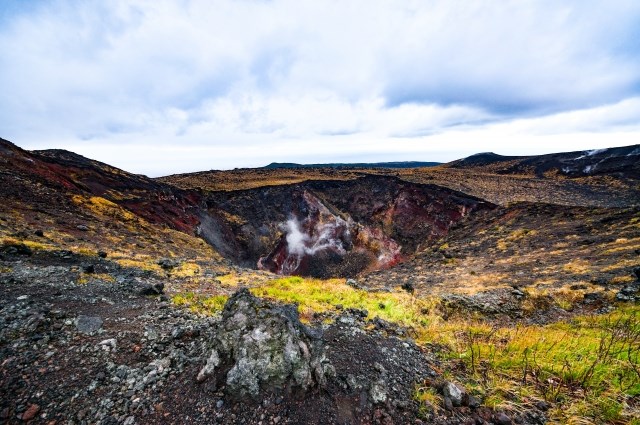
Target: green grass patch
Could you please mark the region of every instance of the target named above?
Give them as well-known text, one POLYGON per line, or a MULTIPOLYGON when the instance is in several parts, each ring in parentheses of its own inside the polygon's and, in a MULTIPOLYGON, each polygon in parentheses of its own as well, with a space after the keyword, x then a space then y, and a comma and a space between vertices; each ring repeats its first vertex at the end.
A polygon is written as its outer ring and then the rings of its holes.
POLYGON ((192 292, 184 292, 172 296, 172 301, 175 305, 188 308, 191 311, 195 313, 209 315, 214 315, 219 313, 223 310, 224 306, 228 299, 228 296, 224 295, 212 295, 214 296, 196 294, 192 292))
POLYGON ((627 307, 607 315, 579 317, 567 322, 559 322, 543 326, 522 326, 493 328, 485 324, 461 326, 456 336, 455 355, 466 363, 472 374, 474 382, 486 395, 485 403, 500 407, 506 393, 511 400, 515 396, 533 396, 551 401, 562 407, 553 412, 557 419, 565 423, 576 418, 590 418, 598 423, 611 423, 628 421, 636 417, 637 413, 625 412, 624 407, 627 398, 640 395, 640 306, 627 307))
POLYGON ((428 317, 424 312, 428 310, 431 305, 426 301, 418 299, 405 292, 372 292, 356 289, 346 284, 343 279, 331 279, 327 280, 309 279, 298 277, 289 277, 269 281, 263 285, 251 289, 252 293, 259 297, 275 300, 280 302, 297 304, 302 318, 309 319, 314 312, 320 313, 328 311, 335 311, 338 305, 345 309, 350 308, 364 309, 368 311, 368 317, 373 318, 377 316, 385 320, 413 327, 427 326, 429 322, 428 317))

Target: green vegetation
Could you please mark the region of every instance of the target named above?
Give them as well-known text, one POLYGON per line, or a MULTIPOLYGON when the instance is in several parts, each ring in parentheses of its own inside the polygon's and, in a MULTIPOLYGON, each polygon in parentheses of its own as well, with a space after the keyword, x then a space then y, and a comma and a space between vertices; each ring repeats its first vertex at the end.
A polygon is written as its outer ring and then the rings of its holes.
POLYGON ((485 323, 461 324, 450 358, 460 358, 471 372, 471 379, 467 378, 467 385, 483 394, 487 405, 495 407, 507 407, 514 402, 523 403, 537 398, 553 402, 556 407, 551 413, 553 418, 564 423, 576 421, 582 423, 588 418, 598 423, 610 423, 629 421, 637 412, 624 411, 627 398, 640 395, 640 307, 634 306, 625 308, 610 314, 601 316, 584 316, 543 326, 492 327, 485 323))
POLYGON ((442 405, 442 396, 438 394, 437 390, 431 387, 427 386, 417 386, 414 392, 414 399, 420 403, 419 413, 422 418, 426 417, 426 415, 432 411, 434 407, 442 405))
MULTIPOLYGON (((625 403, 629 397, 640 395, 640 306, 628 306, 607 315, 579 317, 546 325, 492 326, 486 322, 452 318, 446 321, 437 314, 436 301, 417 298, 403 291, 388 293, 369 292, 353 288, 340 279, 323 280, 289 277, 269 281, 251 289, 255 295, 280 302, 297 304, 303 320, 311 320, 313 313, 334 312, 340 308, 367 309, 369 318, 378 317, 413 329, 413 334, 418 344, 435 343, 445 348, 440 352, 444 361, 464 364, 465 373, 454 377, 472 392, 480 395, 487 406, 510 409, 516 404, 525 404, 541 400, 552 402, 555 407, 550 413, 552 419, 565 423, 627 423, 639 415, 631 411, 625 403)), ((221 311, 228 297, 222 295, 208 296, 188 292, 173 296, 174 303, 203 314, 215 314, 221 311)), ((416 387, 415 397, 427 411, 440 403, 438 394, 427 385, 416 387)))
POLYGON ((49 244, 42 243, 40 242, 27 239, 10 237, 3 237, 0 241, 1 246, 19 245, 23 245, 27 247, 32 250, 48 250, 53 248, 53 246, 49 244))
POLYGON ((382 293, 376 293, 359 290, 345 284, 343 279, 320 280, 316 279, 304 279, 300 277, 289 277, 270 281, 256 288, 252 288, 252 292, 257 296, 287 303, 296 303, 303 319, 309 319, 314 312, 319 313, 336 310, 336 306, 341 306, 345 309, 350 308, 366 309, 370 318, 377 316, 385 320, 394 322, 413 327, 420 327, 428 325, 428 319, 423 313, 431 306, 428 302, 416 298, 404 292, 382 293))
POLYGON ((178 293, 172 297, 172 300, 175 305, 185 307, 195 313, 210 315, 217 314, 222 311, 229 296, 223 295, 218 295, 212 296, 197 294, 190 292, 178 293))

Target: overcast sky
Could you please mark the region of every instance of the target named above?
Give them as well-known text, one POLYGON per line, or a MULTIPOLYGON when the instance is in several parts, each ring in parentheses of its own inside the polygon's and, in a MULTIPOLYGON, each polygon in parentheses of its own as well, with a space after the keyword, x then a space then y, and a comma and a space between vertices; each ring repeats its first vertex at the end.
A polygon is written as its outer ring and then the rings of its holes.
POLYGON ((449 0, 335 0, 108 0, 1 0, 0 5, 0 136, 26 149, 64 148, 134 172, 156 176, 189 171, 261 166, 271 162, 370 162, 403 160, 446 161, 489 150, 502 154, 534 154, 640 144, 640 0, 489 0, 485 1, 449 0))

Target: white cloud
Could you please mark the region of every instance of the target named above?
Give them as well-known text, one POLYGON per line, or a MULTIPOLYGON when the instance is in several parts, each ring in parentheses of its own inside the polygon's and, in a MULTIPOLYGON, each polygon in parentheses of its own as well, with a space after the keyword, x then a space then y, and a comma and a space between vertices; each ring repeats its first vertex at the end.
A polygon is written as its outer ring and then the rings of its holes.
POLYGON ((261 165, 273 161, 446 160, 479 151, 495 150, 504 153, 525 153, 577 149, 636 143, 639 130, 640 61, 637 43, 640 3, 633 1, 533 1, 473 2, 442 0, 393 2, 389 1, 199 0, 115 0, 105 3, 59 0, 0 14, 0 82, 4 95, 0 110, 0 135, 28 148, 63 147, 135 171, 156 175, 189 170, 261 165))

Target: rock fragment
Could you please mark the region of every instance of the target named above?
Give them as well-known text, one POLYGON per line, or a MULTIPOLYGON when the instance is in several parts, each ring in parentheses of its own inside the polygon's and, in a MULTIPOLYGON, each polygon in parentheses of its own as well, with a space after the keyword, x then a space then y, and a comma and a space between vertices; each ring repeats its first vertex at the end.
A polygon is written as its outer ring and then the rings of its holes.
POLYGON ((165 258, 158 260, 157 263, 162 269, 169 271, 179 266, 180 265, 180 261, 172 259, 166 258, 165 258))
POLYGON ((510 425, 512 424, 512 420, 504 413, 501 412, 494 415, 494 420, 495 424, 500 425, 510 425))
POLYGON ((159 295, 163 294, 164 290, 164 283, 162 282, 152 282, 154 283, 149 283, 143 286, 139 291, 140 295, 159 295))
POLYGON ((458 407, 462 406, 465 393, 466 392, 453 382, 447 382, 443 387, 443 395, 451 400, 453 406, 458 407))
POLYGON ((37 404, 30 404, 27 409, 22 415, 21 419, 24 421, 29 421, 35 418, 35 417, 39 412, 41 407, 37 404))
POLYGON ((102 328, 103 320, 99 317, 95 316, 91 316, 79 315, 76 321, 76 329, 80 332, 86 334, 91 334, 96 332, 102 328))

